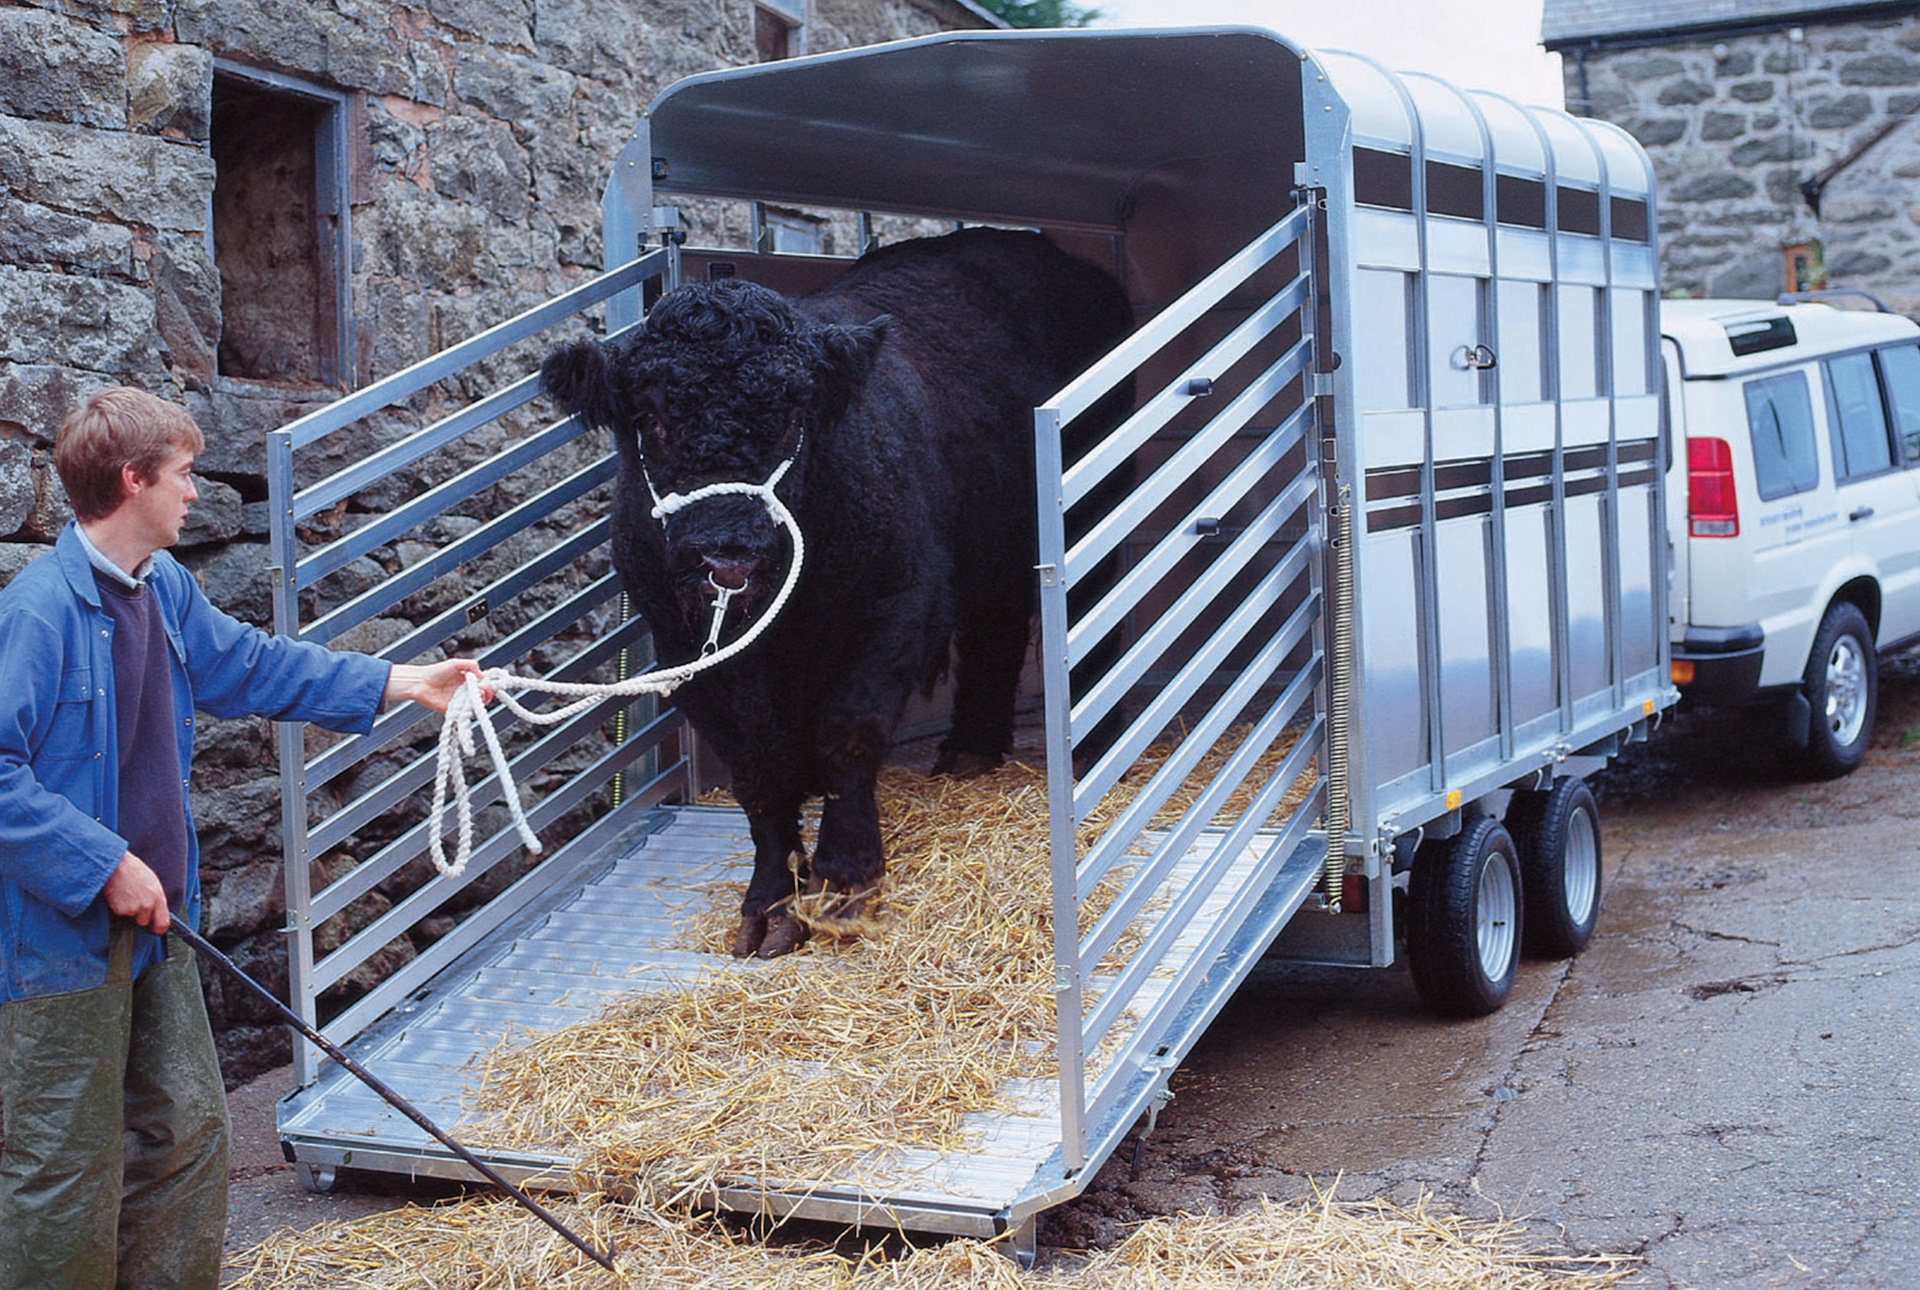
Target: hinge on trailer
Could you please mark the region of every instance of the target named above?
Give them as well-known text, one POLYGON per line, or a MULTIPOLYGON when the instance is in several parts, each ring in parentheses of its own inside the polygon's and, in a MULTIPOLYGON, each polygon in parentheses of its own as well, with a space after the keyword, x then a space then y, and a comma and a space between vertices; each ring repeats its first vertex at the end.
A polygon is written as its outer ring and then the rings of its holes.
MULTIPOLYGON (((1147 1110, 1147 1123, 1137 1136, 1130 1164, 1130 1174, 1137 1179, 1145 1141, 1157 1126, 1157 1120, 1161 1109, 1174 1098, 1174 1094, 1170 1087, 1163 1083, 1155 1092, 1147 1110)), ((1159 1070, 1162 1081, 1178 1063, 1176 1059, 1163 1052, 1143 1065, 1149 1070, 1159 1070)))
POLYGON ((1334 372, 1330 371, 1323 372, 1317 371, 1311 374, 1311 384, 1310 389, 1313 397, 1332 397, 1335 393, 1334 372))

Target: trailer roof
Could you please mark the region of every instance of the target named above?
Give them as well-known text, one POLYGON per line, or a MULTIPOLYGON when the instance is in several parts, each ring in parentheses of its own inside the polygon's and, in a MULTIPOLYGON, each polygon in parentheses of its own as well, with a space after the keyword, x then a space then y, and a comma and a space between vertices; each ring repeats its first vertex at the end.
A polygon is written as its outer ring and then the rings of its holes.
POLYGON ((1183 29, 1154 32, 1063 30, 953 33, 687 77, 665 90, 649 109, 652 154, 668 163, 662 190, 808 205, 1120 229, 1142 187, 1183 175, 1234 176, 1236 186, 1284 195, 1292 182, 1291 161, 1302 156, 1299 82, 1302 51, 1273 33, 1251 29, 1183 29))
POLYGON ((1344 140, 1531 176, 1556 175, 1558 182, 1645 197, 1653 181, 1643 154, 1619 127, 1456 87, 1428 74, 1398 73, 1355 53, 1309 50, 1265 28, 958 32, 696 75, 669 86, 649 108, 651 156, 667 163, 662 192, 1119 231, 1143 204, 1178 204, 1186 218, 1222 223, 1192 231, 1234 247, 1268 224, 1295 183, 1292 162, 1306 160, 1323 168, 1313 183, 1343 182, 1324 173, 1344 140), (1255 209, 1246 228, 1222 211, 1255 209))

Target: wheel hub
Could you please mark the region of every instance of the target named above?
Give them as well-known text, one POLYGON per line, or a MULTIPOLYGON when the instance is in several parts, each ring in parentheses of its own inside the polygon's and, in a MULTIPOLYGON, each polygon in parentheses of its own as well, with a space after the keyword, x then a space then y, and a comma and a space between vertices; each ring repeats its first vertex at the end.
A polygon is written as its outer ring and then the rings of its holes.
POLYGON ((1849 635, 1841 635, 1834 643, 1826 665, 1824 719, 1835 742, 1842 746, 1852 745, 1859 738, 1866 719, 1866 661, 1856 641, 1849 635))
POLYGON ((1509 866, 1504 856, 1496 852, 1487 856, 1482 864, 1476 906, 1476 941, 1483 971, 1488 978, 1497 980, 1505 975, 1513 960, 1518 926, 1517 892, 1509 866))

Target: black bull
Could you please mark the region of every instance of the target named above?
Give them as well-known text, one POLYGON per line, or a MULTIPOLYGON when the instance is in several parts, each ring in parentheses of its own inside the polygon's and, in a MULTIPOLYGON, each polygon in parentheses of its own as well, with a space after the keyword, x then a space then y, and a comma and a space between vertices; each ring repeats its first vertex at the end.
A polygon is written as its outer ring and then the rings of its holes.
POLYGON ((746 652, 687 682, 674 697, 731 771, 733 791, 748 815, 755 856, 734 953, 770 956, 792 950, 806 935, 789 902, 797 884, 844 894, 854 913, 876 892, 885 867, 874 784, 910 695, 933 688, 953 659, 955 690, 951 732, 942 743, 935 773, 977 773, 997 765, 1011 744, 1014 700, 1036 605, 1036 506, 1032 412, 1131 330, 1131 308, 1111 277, 1030 233, 972 230, 877 250, 824 288, 793 300, 737 278, 683 286, 660 299, 640 329, 613 343, 580 342, 554 352, 542 367, 546 386, 564 407, 613 432, 620 467, 612 515, 614 565, 669 664, 693 658, 706 640, 716 596, 730 593, 725 640, 735 639, 778 593, 791 562, 790 542, 755 497, 713 496, 656 519, 654 501, 718 482, 763 483, 791 459, 776 491, 800 524, 806 555, 793 597, 746 652), (815 850, 808 861, 801 833, 802 804, 824 797, 815 850))

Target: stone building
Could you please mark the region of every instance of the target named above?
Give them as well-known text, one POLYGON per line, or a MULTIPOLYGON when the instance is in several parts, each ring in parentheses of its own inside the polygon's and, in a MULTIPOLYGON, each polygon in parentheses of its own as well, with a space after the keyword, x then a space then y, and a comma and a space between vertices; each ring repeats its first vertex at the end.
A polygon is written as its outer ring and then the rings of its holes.
MULTIPOLYGON (((197 467, 201 497, 179 552, 217 603, 251 622, 270 623, 263 437, 271 428, 544 300, 601 268, 599 199, 612 161, 651 98, 672 81, 700 70, 998 22, 964 0, 0 0, 0 584, 47 548, 70 514, 49 460, 50 438, 67 408, 97 389, 124 382, 186 403, 208 436, 197 467)), ((203 839, 208 931, 264 976, 281 978, 279 786, 266 722, 206 722, 192 801, 203 839)), ((284 1036, 210 985, 230 1077, 245 1074, 283 1049, 284 1036)), ((744 211, 701 210, 700 241, 740 244, 750 225, 744 211)), ((832 252, 837 229, 794 212, 785 220, 832 252)))
POLYGON ((1660 184, 1660 247, 1665 289, 1699 295, 1769 297, 1798 285, 1865 288, 1901 312, 1920 313, 1920 126, 1911 119, 1920 109, 1920 4, 1858 0, 1545 0, 1542 43, 1562 55, 1568 110, 1614 120, 1635 134, 1653 158, 1660 184))

